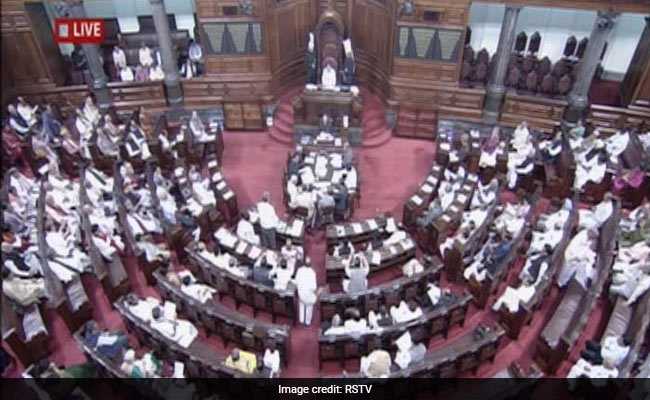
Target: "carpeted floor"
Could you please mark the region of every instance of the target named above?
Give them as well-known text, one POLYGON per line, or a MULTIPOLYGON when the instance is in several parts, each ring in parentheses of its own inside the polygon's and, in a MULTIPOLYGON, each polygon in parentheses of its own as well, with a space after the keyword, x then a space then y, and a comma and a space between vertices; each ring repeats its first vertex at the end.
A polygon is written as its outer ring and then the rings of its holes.
MULTIPOLYGON (((401 220, 402 206, 428 173, 434 158, 435 144, 429 141, 395 138, 391 138, 379 146, 356 148, 361 189, 360 208, 355 211, 354 219, 366 218, 388 210, 401 220)), ((259 200, 264 191, 269 191, 279 216, 285 212, 282 202, 282 176, 290 146, 274 138, 265 132, 225 132, 224 137, 225 146, 223 165, 226 178, 238 197, 239 209, 244 209, 259 200)), ((339 364, 326 363, 322 372, 318 368, 318 345, 319 317, 317 309, 311 327, 296 325, 292 328, 289 365, 283 372, 284 377, 310 377, 341 372, 339 364)), ((517 360, 524 366, 528 365, 536 344, 536 340, 545 322, 551 315, 550 309, 558 293, 554 291, 516 341, 507 340, 498 353, 495 363, 481 366, 478 376, 490 376, 517 360)), ((52 361, 60 365, 71 365, 84 362, 85 358, 60 317, 54 312, 48 312, 46 317, 51 336, 52 361)), ((125 329, 120 316, 111 306, 95 278, 84 277, 94 309, 93 317, 104 327, 115 329, 125 329)), ((325 240, 322 231, 306 237, 306 251, 316 268, 320 286, 325 284, 324 258, 325 254, 325 240)), ((481 322, 495 321, 495 314, 488 309, 479 310, 471 306, 464 328, 454 328, 448 340, 436 339, 431 343, 431 349, 443 346, 481 322)), ((145 284, 144 277, 138 269, 136 260, 128 260, 126 267, 134 290, 138 294, 158 297, 157 291, 145 284)), ((597 336, 605 316, 602 305, 593 312, 579 345, 589 338, 597 336)), ((397 274, 394 270, 370 278, 371 285, 393 279, 397 274)), ((519 259, 507 280, 514 280, 524 261, 519 259)), ((208 341, 214 343, 215 351, 227 351, 219 339, 212 337, 208 341)), ((348 363, 344 368, 349 371, 358 371, 358 361, 348 363)), ((558 375, 567 374, 570 364, 566 361, 559 370, 558 375)), ((23 366, 10 370, 8 375, 15 375, 23 366)), ((239 311, 253 315, 245 306, 239 311)), ((505 281, 499 289, 499 294, 505 289, 505 281)), ((574 351, 569 359, 575 361, 576 355, 574 351)), ((234 307, 231 301, 224 301, 228 306, 234 307)), ((379 108, 378 102, 368 102, 379 108)), ((512 194, 507 194, 504 199, 512 198, 512 194)), ((545 204, 539 203, 540 212, 545 204)), ((382 115, 365 111, 369 115, 382 115)), ((442 284, 447 284, 443 274, 442 284)))

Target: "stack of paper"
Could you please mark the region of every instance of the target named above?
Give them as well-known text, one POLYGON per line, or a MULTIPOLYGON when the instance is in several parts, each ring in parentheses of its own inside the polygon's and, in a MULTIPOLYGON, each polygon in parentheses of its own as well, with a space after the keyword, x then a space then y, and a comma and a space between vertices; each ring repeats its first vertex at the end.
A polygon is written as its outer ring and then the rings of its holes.
POLYGON ((373 218, 374 219, 369 219, 367 222, 371 230, 375 230, 378 229, 378 225, 375 219, 373 218))

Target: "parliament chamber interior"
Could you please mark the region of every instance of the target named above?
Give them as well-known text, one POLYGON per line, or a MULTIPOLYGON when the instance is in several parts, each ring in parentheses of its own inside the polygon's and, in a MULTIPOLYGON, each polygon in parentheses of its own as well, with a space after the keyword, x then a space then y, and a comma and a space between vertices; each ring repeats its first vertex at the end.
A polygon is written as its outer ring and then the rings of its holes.
POLYGON ((650 378, 650 0, 2 0, 2 377, 221 378, 492 378, 650 378), (100 43, 66 42, 60 21, 99 19, 104 34, 100 43))

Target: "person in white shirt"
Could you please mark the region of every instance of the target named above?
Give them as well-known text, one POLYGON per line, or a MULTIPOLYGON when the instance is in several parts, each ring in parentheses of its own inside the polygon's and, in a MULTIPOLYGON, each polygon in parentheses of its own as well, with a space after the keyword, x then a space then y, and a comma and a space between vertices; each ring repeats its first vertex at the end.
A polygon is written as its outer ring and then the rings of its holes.
POLYGON ((273 281, 273 285, 274 289, 279 290, 287 290, 289 283, 292 281, 295 270, 295 264, 289 265, 286 259, 282 258, 271 270, 269 273, 269 278, 273 281))
POLYGON ((287 239, 285 245, 282 247, 281 252, 282 257, 287 261, 288 268, 295 271, 295 266, 297 262, 302 260, 304 253, 302 248, 293 244, 291 239, 287 239))
POLYGON ((122 67, 119 71, 120 80, 123 82, 132 82, 136 79, 135 78, 133 71, 129 66, 122 67))
POLYGON ((575 278, 576 280, 583 288, 588 289, 591 281, 595 276, 596 247, 598 238, 598 233, 594 230, 582 229, 570 242, 565 252, 564 263, 559 273, 557 280, 559 286, 564 287, 570 282, 571 278, 575 278))
POLYGON ((305 262, 296 272, 294 283, 297 289, 299 308, 299 322, 305 325, 310 325, 312 318, 314 305, 317 301, 318 293, 316 274, 310 264, 310 260, 308 257, 305 262))
POLYGON ((112 54, 113 58, 113 60, 116 70, 120 71, 121 69, 126 67, 127 66, 127 62, 125 52, 118 46, 114 46, 112 54))
POLYGON ((386 239, 383 242, 384 247, 387 247, 391 245, 396 244, 408 238, 408 234, 402 229, 403 227, 401 223, 395 224, 394 218, 388 218, 386 227, 385 231, 391 235, 386 239))
POLYGON ((87 121, 88 121, 93 125, 91 126, 96 126, 99 122, 101 118, 100 112, 98 108, 95 104, 92 97, 90 95, 85 98, 84 105, 82 110, 83 114, 87 121))
POLYGON ((408 302, 402 300, 398 306, 392 306, 390 309, 390 313, 394 323, 396 324, 408 322, 418 318, 423 315, 422 309, 413 301, 408 302))
POLYGON ((209 286, 204 284, 198 283, 196 279, 190 271, 182 271, 178 273, 181 284, 180 288, 182 292, 201 303, 205 303, 212 299, 217 292, 217 290, 209 286))
POLYGON ((404 276, 409 278, 413 276, 423 272, 424 268, 420 261, 416 258, 413 258, 403 266, 402 271, 404 276))
POLYGON ((395 356, 395 363, 402 369, 406 369, 411 363, 421 361, 426 353, 426 346, 422 343, 415 345, 413 342, 409 331, 406 331, 402 336, 395 341, 398 350, 395 356))
POLYGON ((165 74, 160 64, 156 64, 150 71, 149 76, 150 80, 155 81, 159 81, 164 80, 165 76, 165 74))
POLYGON ((370 270, 367 258, 364 253, 360 252, 353 257, 352 262, 345 264, 345 272, 347 279, 343 279, 342 285, 345 292, 351 294, 361 292, 367 289, 368 285, 368 280, 367 278, 370 270))
POLYGON ((266 191, 263 195, 262 200, 257 205, 257 209, 259 214, 261 230, 261 246, 271 249, 277 249, 276 238, 276 230, 279 220, 274 208, 270 201, 270 194, 266 191))
POLYGON ((321 82, 321 86, 323 90, 335 90, 337 86, 336 73, 335 69, 331 65, 327 64, 323 69, 321 82))
POLYGON ((390 354, 386 351, 381 349, 373 350, 368 356, 361 357, 360 368, 360 372, 362 376, 369 378, 387 378, 390 374, 390 370, 392 363, 390 354))
POLYGON ((275 341, 270 341, 266 349, 263 357, 263 361, 264 367, 268 368, 271 372, 270 378, 275 378, 279 377, 280 373, 280 354, 275 341))
POLYGON ((138 52, 139 61, 141 66, 147 67, 147 68, 152 66, 154 62, 153 56, 151 48, 150 48, 143 42, 138 52))
POLYGON ((248 220, 252 217, 245 215, 247 214, 242 214, 240 219, 238 223, 236 233, 238 237, 254 245, 260 245, 260 237, 255 234, 254 227, 250 220, 248 220))
POLYGON ((36 124, 37 120, 36 115, 36 111, 38 110, 38 106, 34 107, 25 101, 24 98, 19 96, 17 99, 16 109, 18 113, 23 119, 26 122, 31 126, 36 124))
POLYGON ((287 190, 288 202, 289 208, 294 209, 297 207, 298 188, 298 175, 292 175, 287 182, 287 190))

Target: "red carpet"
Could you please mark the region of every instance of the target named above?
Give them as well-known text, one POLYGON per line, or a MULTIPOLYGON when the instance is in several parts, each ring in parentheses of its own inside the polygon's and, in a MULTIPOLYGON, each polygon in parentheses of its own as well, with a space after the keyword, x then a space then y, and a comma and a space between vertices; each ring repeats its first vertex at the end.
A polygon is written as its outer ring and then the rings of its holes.
MULTIPOLYGON (((366 139, 373 141, 381 137, 374 145, 355 149, 359 172, 361 192, 360 208, 355 211, 354 219, 361 219, 387 211, 401 219, 402 206, 426 176, 434 159, 435 144, 429 141, 384 137, 386 129, 382 122, 373 122, 384 118, 381 103, 375 98, 365 99, 364 124, 372 135, 366 139)), ((282 202, 282 178, 288 153, 292 147, 289 141, 279 140, 277 125, 272 136, 265 132, 228 132, 224 134, 225 149, 223 157, 223 167, 227 180, 237 195, 240 209, 244 209, 258 201, 264 191, 269 191, 279 216, 285 212, 282 202)), ((312 326, 308 328, 297 325, 292 328, 289 366, 283 372, 284 377, 310 377, 341 372, 338 364, 327 363, 323 371, 318 371, 318 349, 319 315, 316 309, 312 326)), ((524 366, 529 364, 539 333, 550 314, 554 298, 549 298, 535 315, 531 325, 524 328, 518 341, 506 341, 498 353, 495 363, 481 366, 478 376, 490 376, 517 360, 524 366)), ((52 361, 60 365, 71 365, 84 362, 85 358, 77 346, 62 320, 55 312, 48 312, 46 322, 51 334, 52 361)), ((115 329, 124 327, 119 314, 111 308, 103 292, 94 278, 88 278, 87 287, 91 288, 89 295, 94 308, 93 317, 104 327, 115 329)), ((319 284, 325 284, 324 258, 325 254, 324 234, 320 232, 306 238, 306 251, 317 270, 319 284)), ((483 321, 495 321, 495 315, 489 308, 478 310, 471 306, 464 328, 454 328, 448 340, 438 338, 432 342, 431 348, 440 347, 483 321)), ((130 281, 135 292, 140 295, 158 296, 156 290, 147 286, 135 260, 129 260, 126 265, 130 281)), ((592 315, 579 345, 586 339, 596 336, 603 317, 600 306, 592 315)), ((390 271, 371 279, 371 286, 394 278, 400 271, 390 271)), ((519 261, 509 275, 509 283, 515 279, 523 260, 519 261)), ((209 338, 217 351, 226 351, 218 338, 209 338)), ((346 366, 347 371, 357 371, 359 362, 349 362, 346 366)), ((291 115, 279 115, 277 119, 285 122, 293 119, 291 115)), ((567 374, 569 364, 565 363, 560 370, 560 374, 567 374)), ((290 107, 283 106, 279 114, 290 114, 290 107)), ((23 366, 8 373, 14 376, 23 366)), ((252 315, 246 307, 239 310, 252 315)), ((499 293, 505 289, 505 283, 499 288, 499 293)), ((227 299, 224 304, 234 307, 227 299)), ((442 284, 447 284, 443 275, 442 284)))

